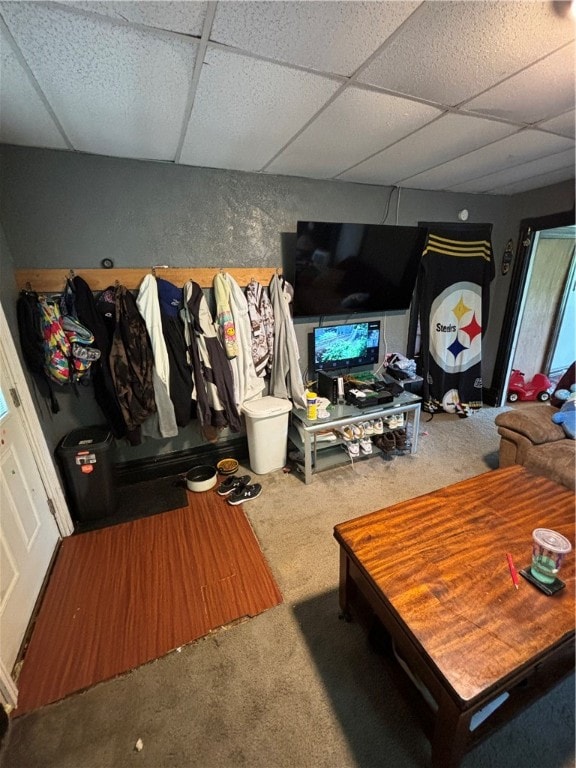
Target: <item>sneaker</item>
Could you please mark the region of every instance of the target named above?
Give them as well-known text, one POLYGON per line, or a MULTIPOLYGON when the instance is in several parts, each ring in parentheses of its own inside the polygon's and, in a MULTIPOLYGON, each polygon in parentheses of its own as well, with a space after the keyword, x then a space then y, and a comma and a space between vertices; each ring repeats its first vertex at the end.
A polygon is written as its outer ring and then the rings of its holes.
POLYGON ((372 425, 373 423, 373 434, 377 435, 381 435, 384 431, 383 422, 382 418, 378 418, 374 420, 373 419, 372 425))
POLYGON ((360 449, 359 444, 357 440, 354 440, 346 443, 345 447, 351 459, 359 457, 360 449))
POLYGON ((372 421, 368 421, 361 424, 364 430, 364 434, 367 436, 370 436, 374 434, 374 428, 373 423, 372 421))
POLYGON ((226 478, 220 485, 217 490, 218 495, 225 497, 240 490, 240 488, 248 484, 251 478, 249 475, 239 476, 240 477, 233 475, 226 478))
POLYGON ((348 425, 346 425, 341 427, 334 430, 338 436, 346 441, 352 441, 355 437, 351 427, 348 425))
POLYGON ((239 490, 229 496, 227 500, 229 505, 238 505, 250 500, 257 498, 262 493, 262 486, 257 483, 255 484, 242 486, 239 490))
POLYGON ((409 447, 408 442, 406 430, 407 429, 401 428, 395 430, 393 434, 396 448, 401 451, 405 451, 409 447))
POLYGON ((364 435, 364 429, 362 424, 361 423, 359 424, 354 424, 350 425, 351 430, 352 430, 355 439, 361 439, 364 435))
POLYGON ((365 437, 361 438, 359 442, 359 446, 362 454, 367 455, 372 454, 372 442, 370 438, 365 436, 365 437))
POLYGON ((382 452, 386 456, 390 456, 394 453, 396 449, 396 445, 394 436, 392 432, 387 431, 377 437, 373 440, 376 445, 382 452))

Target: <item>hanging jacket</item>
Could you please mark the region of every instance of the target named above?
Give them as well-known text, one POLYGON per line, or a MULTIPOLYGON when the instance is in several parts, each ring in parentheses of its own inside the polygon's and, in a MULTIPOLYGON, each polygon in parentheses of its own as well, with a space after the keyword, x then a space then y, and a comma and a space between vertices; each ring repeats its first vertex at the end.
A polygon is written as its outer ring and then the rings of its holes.
POLYGON ((292 400, 295 406, 302 408, 306 407, 305 389, 299 365, 299 352, 290 309, 290 305, 292 294, 292 287, 281 277, 274 275, 270 283, 270 298, 274 313, 275 330, 274 347, 270 385, 270 394, 275 397, 292 400))
POLYGON ((192 377, 191 368, 187 359, 187 347, 184 332, 184 327, 180 312, 182 305, 183 293, 182 289, 161 278, 157 278, 158 294, 163 333, 169 360, 169 390, 170 398, 173 404, 177 425, 182 428, 189 423, 192 417, 192 377))
POLYGON ((210 440, 216 439, 216 429, 228 426, 234 432, 240 431, 241 419, 235 403, 233 379, 230 365, 218 336, 218 332, 209 309, 201 287, 192 281, 188 281, 183 287, 184 303, 182 313, 189 356, 193 372, 193 397, 197 404, 197 416, 205 436, 210 440))
MULTIPOLYGON (((168 354, 162 328, 162 324, 156 279, 152 274, 145 276, 141 284, 136 301, 137 307, 146 325, 152 348, 154 360, 153 381, 157 411, 157 426, 161 437, 174 437, 179 433, 173 404, 170 398, 169 381, 170 374, 168 354)), ((146 434, 153 434, 156 426, 156 418, 150 423, 146 422, 145 429, 146 434)))
POLYGON ((141 441, 141 425, 156 412, 156 404, 154 395, 153 374, 154 361, 150 342, 144 321, 138 310, 134 296, 123 286, 118 286, 114 292, 114 300, 115 326, 110 355, 110 365, 118 399, 127 427, 127 438, 132 445, 139 445, 141 441))
POLYGON ((246 297, 251 328, 251 353, 257 376, 263 377, 271 371, 274 343, 274 315, 272 306, 267 294, 262 285, 253 279, 246 288, 246 297))
POLYGON ((91 375, 96 400, 106 418, 114 437, 119 438, 124 437, 128 431, 118 399, 109 361, 110 352, 112 344, 112 334, 99 311, 91 289, 83 278, 76 276, 72 279, 72 286, 75 293, 74 298, 74 304, 79 321, 93 333, 95 346, 102 352, 100 358, 91 365, 91 375))
POLYGON ((234 383, 236 403, 239 407, 245 402, 261 396, 265 385, 263 379, 257 376, 251 353, 251 326, 249 317, 247 300, 239 285, 230 274, 226 273, 222 277, 227 281, 230 293, 230 307, 236 331, 238 352, 236 358, 230 361, 234 377, 234 383))
POLYGON ((231 310, 230 303, 230 287, 223 273, 219 272, 215 277, 213 281, 213 285, 216 303, 217 323, 220 334, 220 338, 228 359, 232 359, 236 357, 238 353, 238 346, 234 321, 231 310))

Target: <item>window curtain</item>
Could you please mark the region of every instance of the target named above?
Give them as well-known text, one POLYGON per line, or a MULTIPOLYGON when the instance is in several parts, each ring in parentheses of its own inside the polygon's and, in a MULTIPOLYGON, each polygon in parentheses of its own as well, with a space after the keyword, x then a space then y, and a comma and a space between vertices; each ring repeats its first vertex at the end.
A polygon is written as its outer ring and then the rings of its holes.
POLYGON ((469 410, 482 407, 482 340, 488 320, 490 285, 495 273, 490 224, 468 225, 420 224, 429 229, 420 267, 416 296, 420 335, 419 365, 423 379, 423 410, 433 413, 443 411, 465 416, 469 410))

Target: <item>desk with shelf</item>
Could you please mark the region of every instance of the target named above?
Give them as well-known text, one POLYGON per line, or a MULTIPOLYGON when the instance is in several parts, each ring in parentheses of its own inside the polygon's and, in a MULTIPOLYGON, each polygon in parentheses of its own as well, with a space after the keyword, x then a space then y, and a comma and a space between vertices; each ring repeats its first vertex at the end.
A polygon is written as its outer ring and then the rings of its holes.
POLYGON ((306 410, 294 408, 291 413, 292 422, 289 429, 289 437, 296 447, 301 448, 304 455, 304 479, 307 484, 311 482, 314 473, 348 462, 346 455, 342 449, 340 440, 318 444, 317 436, 319 432, 335 429, 350 424, 381 418, 385 418, 395 414, 405 414, 412 419, 411 453, 416 453, 420 418, 421 398, 417 395, 404 391, 391 402, 386 404, 363 409, 350 405, 330 405, 328 419, 307 420, 306 410), (304 436, 304 441, 295 425, 295 420, 300 425, 304 436))

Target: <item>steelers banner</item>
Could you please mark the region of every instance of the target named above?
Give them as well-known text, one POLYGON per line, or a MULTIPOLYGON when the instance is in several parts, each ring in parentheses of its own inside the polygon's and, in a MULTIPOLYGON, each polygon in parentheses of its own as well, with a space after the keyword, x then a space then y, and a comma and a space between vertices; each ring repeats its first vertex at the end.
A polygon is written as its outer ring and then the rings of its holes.
POLYGON ((494 276, 494 266, 489 227, 471 227, 464 230, 436 229, 429 231, 422 259, 418 285, 418 301, 421 336, 420 361, 423 379, 424 409, 431 412, 441 410, 463 414, 469 409, 482 407, 482 339, 488 318, 489 300, 489 285, 494 276))

